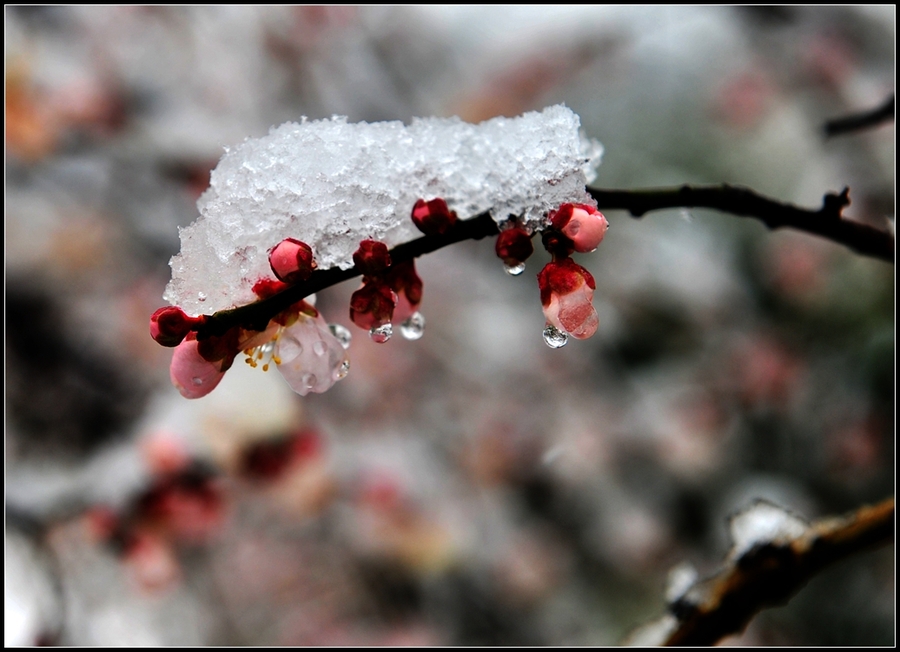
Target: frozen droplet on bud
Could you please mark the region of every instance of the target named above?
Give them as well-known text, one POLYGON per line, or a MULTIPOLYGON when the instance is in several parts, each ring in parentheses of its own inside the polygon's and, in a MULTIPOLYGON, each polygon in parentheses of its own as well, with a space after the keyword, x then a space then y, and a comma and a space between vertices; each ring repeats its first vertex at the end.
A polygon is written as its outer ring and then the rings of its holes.
POLYGON ((391 338, 393 331, 391 322, 380 326, 371 328, 369 333, 372 340, 377 343, 385 343, 391 338))
POLYGON ((524 271, 527 265, 523 262, 513 265, 508 265, 504 264, 504 269, 506 273, 512 276, 516 276, 521 275, 524 271))
POLYGON ((193 377, 192 379, 192 383, 196 386, 201 386, 203 383, 203 379, 199 377, 193 377))
POLYGON ((207 298, 207 295, 203 292, 199 292, 197 296, 199 302, 205 302, 207 298))
POLYGON ((307 390, 311 390, 316 386, 317 380, 316 375, 311 373, 307 373, 302 376, 302 381, 303 387, 307 390))
POLYGON ((568 336, 565 332, 561 331, 551 324, 548 324, 543 331, 543 337, 546 344, 551 348, 557 349, 565 345, 568 340, 568 336))
POLYGON ((333 324, 329 324, 328 327, 333 336, 336 338, 344 349, 349 349, 352 338, 351 332, 345 327, 340 324, 335 323, 333 324))
POLYGON ((334 373, 335 380, 341 380, 347 376, 349 372, 350 366, 349 360, 344 359, 334 373))
POLYGON ((418 310, 402 323, 400 328, 401 334, 404 338, 411 341, 420 339, 424 335, 425 319, 424 317, 418 310))

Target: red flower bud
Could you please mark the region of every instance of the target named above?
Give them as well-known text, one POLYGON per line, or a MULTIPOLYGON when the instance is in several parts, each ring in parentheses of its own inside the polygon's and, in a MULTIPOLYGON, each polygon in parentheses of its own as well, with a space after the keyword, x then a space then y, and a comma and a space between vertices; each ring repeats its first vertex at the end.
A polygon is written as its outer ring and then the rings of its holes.
POLYGON ((496 241, 495 250, 498 257, 502 259, 505 265, 512 267, 519 265, 532 255, 534 248, 531 237, 523 227, 518 224, 501 232, 496 241))
POLYGON ((456 223, 457 217, 456 212, 450 211, 446 202, 440 197, 427 202, 423 199, 419 199, 415 204, 412 210, 412 220, 420 231, 427 235, 435 235, 444 233, 456 223))
POLYGON ((586 339, 595 333, 599 324, 598 316, 592 304, 593 291, 597 288, 594 279, 588 271, 569 258, 548 263, 538 275, 538 281, 543 309, 547 322, 559 330, 567 333, 578 339, 586 339))
POLYGON ((593 251, 602 240, 608 227, 608 222, 602 214, 590 205, 566 203, 560 206, 558 210, 550 212, 549 217, 552 226, 564 234, 571 242, 572 246, 576 252, 583 253, 593 251))
POLYGON ((291 284, 308 280, 316 266, 311 248, 307 244, 292 238, 287 238, 274 247, 269 252, 269 259, 270 265, 276 277, 281 281, 291 284))
POLYGON ((393 319, 399 322, 406 320, 416 311, 422 299, 423 289, 423 282, 416 272, 413 259, 392 265, 384 276, 385 281, 398 296, 398 301, 393 314, 393 319))
POLYGON ((203 316, 195 318, 189 316, 177 306, 166 306, 155 311, 151 317, 150 324, 151 337, 161 345, 169 347, 175 347, 179 345, 188 333, 198 328, 206 320, 203 316))
POLYGON ((383 243, 373 240, 363 240, 353 256, 353 261, 357 268, 366 276, 376 274, 383 271, 391 265, 391 260, 387 246, 383 243))
POLYGON ((366 283, 351 296, 350 309, 350 317, 354 324, 366 330, 378 327, 391 322, 398 299, 397 295, 386 282, 380 279, 373 279, 366 283))

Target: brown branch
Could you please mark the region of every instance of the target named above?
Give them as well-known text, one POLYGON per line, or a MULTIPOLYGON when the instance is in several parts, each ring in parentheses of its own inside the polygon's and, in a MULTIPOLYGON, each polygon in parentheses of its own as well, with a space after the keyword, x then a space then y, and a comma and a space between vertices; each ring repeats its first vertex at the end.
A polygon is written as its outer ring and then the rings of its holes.
MULTIPOLYGON (((822 236, 849 247, 862 254, 892 262, 894 257, 894 238, 890 233, 844 218, 841 212, 850 202, 847 188, 840 195, 830 194, 825 196, 822 208, 815 210, 802 209, 761 196, 750 189, 726 185, 710 186, 694 186, 684 185, 679 187, 641 190, 609 190, 589 188, 589 192, 597 201, 601 210, 625 209, 638 218, 650 211, 669 208, 690 207, 710 208, 737 215, 757 218, 771 228, 790 227, 822 236)), ((270 319, 294 303, 313 293, 360 275, 359 271, 354 267, 346 270, 334 268, 315 271, 309 280, 291 287, 267 299, 212 315, 198 330, 198 339, 224 334, 230 327, 239 326, 252 330, 264 330, 270 319)), ((485 213, 469 219, 459 221, 445 234, 426 236, 396 247, 390 251, 393 262, 407 261, 449 245, 468 239, 481 239, 498 233, 498 227, 489 214, 485 213)))
POLYGON ((877 126, 885 122, 894 121, 895 105, 895 97, 893 93, 883 104, 876 108, 835 119, 826 122, 823 128, 827 137, 850 133, 877 126))
POLYGON ((839 195, 830 193, 824 196, 822 208, 815 210, 803 209, 762 196, 747 188, 724 184, 712 186, 696 186, 684 185, 680 187, 638 190, 619 190, 587 189, 602 209, 623 209, 640 218, 649 211, 682 207, 714 209, 739 216, 756 218, 772 229, 789 227, 824 237, 848 247, 862 254, 892 262, 894 258, 894 239, 892 234, 844 217, 841 210, 850 204, 849 189, 845 188, 839 195))
POLYGON ((891 497, 875 506, 865 506, 842 518, 828 518, 812 523, 802 535, 756 546, 726 564, 725 568, 712 577, 694 584, 669 606, 669 613, 659 620, 644 626, 630 636, 626 643, 649 645, 711 645, 728 635, 742 631, 755 614, 767 607, 783 604, 823 568, 867 548, 888 544, 894 540, 895 505, 891 497))

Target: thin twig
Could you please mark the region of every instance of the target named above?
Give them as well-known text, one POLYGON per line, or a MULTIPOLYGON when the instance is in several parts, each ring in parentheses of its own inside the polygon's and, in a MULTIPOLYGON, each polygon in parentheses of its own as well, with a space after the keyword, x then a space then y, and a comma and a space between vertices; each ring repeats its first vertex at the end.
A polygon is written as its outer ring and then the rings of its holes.
POLYGON ((823 519, 810 525, 804 533, 794 538, 782 539, 754 547, 738 557, 730 560, 722 570, 712 577, 693 585, 669 606, 669 612, 661 619, 644 626, 630 636, 626 643, 648 645, 681 645, 704 646, 712 645, 727 635, 741 632, 756 613, 767 607, 783 604, 823 568, 865 549, 888 544, 894 540, 895 500, 890 498, 874 506, 864 506, 844 517, 823 519))
MULTIPOLYGON (((746 188, 727 185, 707 186, 684 185, 679 187, 639 190, 620 190, 588 189, 602 210, 625 209, 638 218, 650 211, 670 208, 689 207, 711 208, 736 215, 757 218, 771 228, 790 227, 825 237, 865 255, 892 262, 894 258, 894 239, 891 233, 842 217, 842 211, 850 202, 848 189, 839 194, 827 194, 820 209, 810 210, 775 201, 746 188)), ((360 271, 353 267, 345 270, 335 268, 315 271, 309 280, 291 287, 267 299, 212 315, 197 331, 198 338, 221 335, 234 326, 239 326, 252 330, 264 330, 270 319, 299 300, 323 289, 360 275, 360 271)), ((409 260, 463 240, 484 238, 498 233, 498 227, 489 214, 484 213, 473 218, 459 221, 445 234, 426 236, 391 249, 391 258, 395 263, 409 260)))
POLYGON ((831 120, 825 123, 824 128, 825 135, 829 137, 858 131, 877 126, 885 122, 894 120, 895 106, 895 97, 893 93, 883 104, 875 108, 843 117, 831 120))

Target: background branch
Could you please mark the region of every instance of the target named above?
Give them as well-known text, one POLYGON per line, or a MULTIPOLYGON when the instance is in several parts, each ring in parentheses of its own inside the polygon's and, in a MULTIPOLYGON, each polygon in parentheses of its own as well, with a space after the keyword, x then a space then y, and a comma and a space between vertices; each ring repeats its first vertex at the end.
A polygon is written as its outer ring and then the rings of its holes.
MULTIPOLYGON (((713 186, 692 186, 639 190, 622 190, 588 189, 602 210, 625 209, 637 218, 653 210, 676 208, 709 208, 736 215, 759 219, 770 228, 790 227, 827 238, 865 255, 892 262, 894 257, 894 239, 891 233, 842 217, 842 209, 850 204, 848 188, 839 194, 826 194, 821 209, 808 210, 767 198, 749 189, 724 184, 713 186)), ((360 275, 356 267, 343 270, 336 268, 315 271, 308 281, 293 286, 269 298, 240 307, 216 313, 198 330, 198 338, 222 335, 231 327, 240 326, 253 330, 264 330, 270 319, 299 300, 321 290, 360 275)), ((468 239, 478 240, 498 233, 498 227, 489 214, 483 213, 473 218, 459 221, 444 234, 425 236, 391 249, 391 258, 396 263, 410 260, 449 245, 468 239)))
POLYGON ((792 539, 783 539, 752 548, 726 564, 725 568, 709 579, 696 583, 669 605, 669 613, 661 619, 643 627, 630 636, 626 643, 648 645, 711 645, 728 635, 741 632, 755 614, 767 607, 783 604, 823 568, 864 549, 889 543, 894 540, 895 500, 890 498, 874 506, 864 506, 843 518, 827 518, 813 523, 802 535, 792 539))
POLYGON ((879 125, 894 119, 895 107, 895 97, 893 93, 883 104, 876 108, 831 120, 825 123, 824 128, 827 137, 858 131, 879 125))

